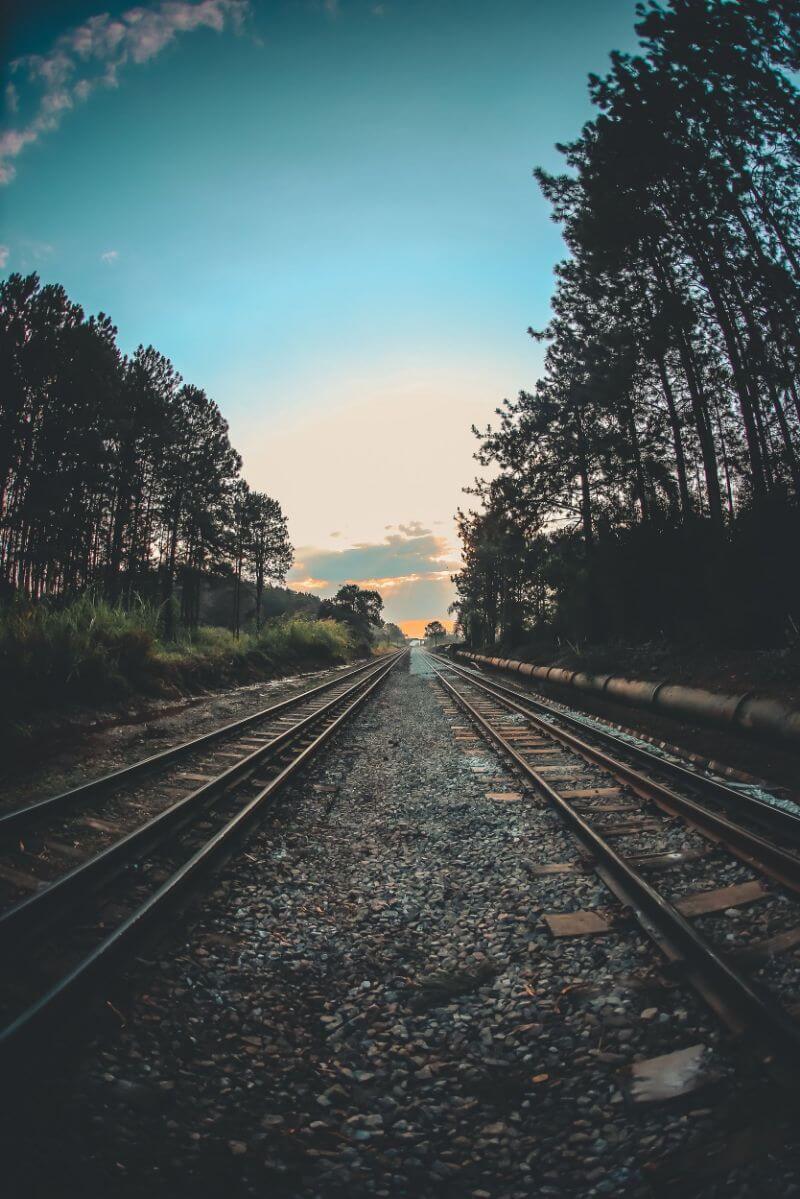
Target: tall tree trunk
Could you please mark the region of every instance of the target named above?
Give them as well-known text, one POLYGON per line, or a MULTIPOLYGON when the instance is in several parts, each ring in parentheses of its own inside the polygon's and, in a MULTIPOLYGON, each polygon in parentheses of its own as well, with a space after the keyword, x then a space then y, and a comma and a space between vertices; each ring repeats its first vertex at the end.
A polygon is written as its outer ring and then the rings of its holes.
POLYGON ((592 498, 584 430, 580 411, 576 408, 575 415, 577 451, 577 466, 580 488, 580 505, 581 521, 584 540, 588 549, 592 548, 594 541, 592 498))
POLYGON ((257 633, 260 633, 262 621, 262 605, 264 586, 264 570, 258 565, 256 569, 255 588, 255 606, 256 628, 257 633))
MULTIPOLYGON (((700 446, 705 480, 705 486, 710 518, 714 524, 721 526, 723 522, 721 494, 713 436, 709 419, 709 409, 700 380, 700 372, 695 363, 694 354, 688 334, 679 321, 673 325, 682 366, 687 384, 695 426, 700 446)), ((651 261, 655 276, 665 295, 674 307, 681 304, 681 297, 667 264, 658 252, 653 249, 651 261)))
POLYGON ((728 310, 720 286, 705 250, 694 235, 685 230, 684 235, 701 279, 709 297, 725 344, 742 415, 751 473, 753 490, 756 495, 763 494, 768 490, 763 441, 760 435, 758 416, 758 395, 753 393, 752 384, 744 368, 738 334, 734 319, 728 310))
POLYGON ((676 469, 681 507, 683 516, 687 519, 691 514, 691 500, 689 491, 681 427, 673 390, 669 379, 664 354, 657 354, 656 361, 663 393, 667 407, 668 418, 672 435, 676 469))

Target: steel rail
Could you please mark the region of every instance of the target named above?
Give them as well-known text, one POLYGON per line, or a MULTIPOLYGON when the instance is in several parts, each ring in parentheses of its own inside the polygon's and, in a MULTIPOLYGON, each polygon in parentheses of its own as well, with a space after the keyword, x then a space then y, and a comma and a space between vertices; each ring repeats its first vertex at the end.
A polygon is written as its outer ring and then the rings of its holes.
POLYGON ((334 679, 299 693, 284 700, 194 738, 58 794, 38 800, 7 812, 0 813, 0 837, 14 835, 41 819, 57 813, 61 809, 92 798, 113 787, 128 782, 158 767, 167 765, 227 735, 241 731, 260 721, 272 718, 300 702, 326 692, 343 681, 373 668, 375 662, 368 662, 342 672, 334 679))
MULTIPOLYGON (((218 831, 207 841, 98 945, 45 993, 0 1032, 0 1065, 27 1064, 29 1052, 41 1049, 41 1037, 55 1022, 59 1026, 66 1010, 82 996, 162 918, 169 906, 183 898, 198 875, 233 850, 236 841, 248 828, 262 807, 341 727, 366 701, 406 654, 405 650, 393 656, 388 663, 381 663, 368 678, 355 685, 347 694, 360 690, 350 704, 218 831)), ((342 697, 328 705, 332 708, 342 697)))
MULTIPOLYGON (((488 740, 499 747, 563 817, 579 841, 626 897, 631 911, 642 929, 663 953, 665 944, 673 950, 673 960, 684 960, 688 967, 687 976, 718 1015, 734 1014, 729 1026, 738 1031, 744 1030, 755 1040, 768 1046, 767 1064, 773 1064, 772 1055, 777 1051, 789 1057, 795 1071, 800 1065, 800 1027, 770 998, 764 996, 721 955, 692 924, 592 827, 574 807, 556 791, 444 676, 437 666, 432 666, 440 683, 488 740), (692 968, 698 973, 700 979, 692 978, 692 968)), ((469 685, 478 685, 470 678, 469 685)))
MULTIPOLYGON (((711 798, 722 807, 759 824, 767 831, 800 846, 800 816, 753 796, 739 791, 722 781, 702 774, 678 762, 663 758, 641 746, 631 744, 611 731, 589 726, 577 716, 559 709, 515 687, 489 679, 485 675, 447 659, 443 659, 449 669, 466 678, 477 680, 499 697, 509 697, 536 711, 526 713, 535 719, 535 712, 543 712, 601 742, 612 745, 615 750, 711 798)), ((546 722, 549 730, 555 734, 558 727, 546 722)))
MULTIPOLYGON (((496 685, 487 680, 470 676, 466 679, 472 685, 490 695, 511 710, 523 715, 541 732, 595 765, 599 766, 643 798, 652 801, 670 814, 684 819, 713 841, 723 845, 740 860, 766 874, 795 893, 800 893, 800 858, 776 843, 687 797, 677 793, 658 781, 642 774, 602 750, 583 741, 566 730, 541 719, 522 705, 502 694, 496 685)), ((461 668, 447 666, 458 674, 461 668)))
MULTIPOLYGON (((78 902, 93 888, 143 856, 147 850, 186 824, 234 784, 248 777, 304 732, 331 708, 342 702, 383 666, 372 662, 369 673, 359 672, 360 676, 341 694, 262 745, 222 772, 41 889, 0 914, 0 951, 20 946, 21 937, 56 921, 63 921, 78 902)), ((308 691, 294 700, 293 707, 301 707, 310 698, 308 691)))

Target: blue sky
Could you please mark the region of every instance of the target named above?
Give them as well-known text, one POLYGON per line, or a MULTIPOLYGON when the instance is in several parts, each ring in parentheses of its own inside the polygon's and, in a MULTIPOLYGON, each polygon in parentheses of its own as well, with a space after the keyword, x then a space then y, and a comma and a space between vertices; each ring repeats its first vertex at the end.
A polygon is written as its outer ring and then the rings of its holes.
POLYGON ((590 114, 585 76, 604 70, 610 49, 633 47, 633 4, 625 0, 389 0, 287 1, 185 0, 139 5, 42 2, 19 13, 6 37, 10 62, 2 161, 10 178, 0 190, 0 233, 6 270, 33 270, 63 285, 89 311, 105 310, 118 325, 123 349, 151 342, 220 403, 251 484, 276 496, 288 514, 298 560, 292 577, 324 594, 346 579, 380 581, 390 618, 406 621, 443 617, 452 592, 447 577, 457 559, 452 517, 475 470, 470 424, 484 424, 503 397, 533 385, 542 357, 524 330, 546 323, 553 266, 563 246, 530 174, 534 165, 559 166, 553 143, 571 138, 590 114))

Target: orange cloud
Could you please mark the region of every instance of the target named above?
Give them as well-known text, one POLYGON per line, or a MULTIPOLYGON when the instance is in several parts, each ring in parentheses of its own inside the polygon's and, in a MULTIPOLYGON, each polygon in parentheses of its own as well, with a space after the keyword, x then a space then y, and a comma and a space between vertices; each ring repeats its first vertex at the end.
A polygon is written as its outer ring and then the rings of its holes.
POLYGON ((396 576, 390 576, 366 578, 349 578, 344 581, 348 583, 357 583, 361 588, 374 589, 379 591, 388 590, 409 584, 417 583, 423 580, 449 580, 451 576, 451 570, 444 570, 421 573, 412 573, 396 576))
POLYGON ((307 577, 300 579, 288 579, 285 585, 287 588, 301 592, 323 589, 329 587, 329 581, 324 579, 316 579, 312 577, 307 577))
POLYGON ((433 534, 418 522, 414 521, 398 526, 402 532, 388 533, 380 542, 361 542, 342 548, 298 547, 296 561, 288 576, 287 585, 294 589, 330 597, 344 584, 354 583, 363 588, 377 590, 384 599, 384 619, 399 624, 408 620, 415 620, 424 624, 433 619, 442 619, 454 597, 451 575, 458 567, 457 552, 446 537, 433 534))

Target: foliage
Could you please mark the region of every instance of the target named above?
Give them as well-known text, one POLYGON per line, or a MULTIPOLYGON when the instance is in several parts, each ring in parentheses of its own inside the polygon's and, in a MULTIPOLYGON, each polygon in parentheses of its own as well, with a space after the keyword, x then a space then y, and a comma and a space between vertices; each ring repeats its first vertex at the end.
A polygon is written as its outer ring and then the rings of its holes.
POLYGON ((19 600, 0 609, 0 710, 5 721, 18 721, 32 712, 76 702, 101 703, 119 699, 133 693, 161 694, 200 683, 215 686, 235 679, 263 677, 346 662, 355 655, 354 639, 350 627, 329 620, 317 621, 294 617, 268 621, 257 635, 243 635, 237 640, 229 629, 201 626, 194 630, 184 630, 177 639, 163 639, 164 610, 136 599, 124 607, 87 594, 66 605, 44 599, 37 604, 19 600))
POLYGON ((431 641, 435 644, 442 638, 446 636, 446 629, 439 620, 433 620, 427 624, 424 631, 424 635, 426 639, 431 641))
POLYGON ((666 629, 751 641, 779 638, 800 616, 795 565, 779 573, 773 589, 753 579, 767 542, 780 554, 796 543, 800 489, 800 127, 800 15, 791 0, 653 0, 637 8, 640 54, 612 54, 609 74, 589 81, 596 114, 573 143, 560 147, 568 170, 558 177, 537 170, 538 181, 562 229, 571 256, 557 267, 552 321, 534 337, 547 342, 544 374, 536 386, 498 409, 499 422, 480 433, 479 462, 495 472, 472 489, 482 509, 458 515, 465 558, 454 612, 471 644, 518 641, 524 630, 548 625, 568 637, 657 636, 666 629), (790 540, 776 543, 775 528, 790 540))
POLYGON ((397 624, 390 622, 386 622, 379 628, 373 631, 372 638, 373 649, 378 651, 391 650, 405 646, 407 640, 405 635, 397 624))
MULTIPOLYGON (((236 582, 232 576, 217 576, 206 579, 201 591, 199 606, 199 619, 201 624, 230 626, 236 582)), ((265 585, 262 600, 262 622, 276 617, 294 615, 315 618, 319 611, 321 600, 313 594, 298 592, 289 588, 265 585)), ((249 632, 255 628, 256 605, 256 585, 246 577, 240 581, 240 602, 242 628, 249 632)))
POLYGON ((349 625, 362 644, 368 644, 373 629, 382 627, 383 622, 380 614, 383 608, 383 600, 378 591, 360 588, 357 584, 348 584, 341 587, 333 598, 322 602, 319 612, 320 618, 328 618, 341 621, 349 625))
POLYGON ((335 664, 347 661, 354 656, 356 647, 351 630, 344 624, 331 619, 311 620, 300 618, 291 618, 267 623, 255 639, 257 648, 276 664, 290 664, 298 667, 312 662, 320 664, 335 664))
MULTIPOLYGON (((275 499, 251 490, 240 477, 241 459, 229 442, 228 428, 216 404, 199 388, 183 383, 169 360, 151 347, 139 347, 131 357, 122 357, 116 345, 116 329, 105 315, 88 318, 59 285, 42 286, 37 276, 13 274, 0 285, 0 591, 29 598, 70 596, 91 586, 113 601, 143 594, 152 603, 167 602, 168 633, 175 633, 172 596, 179 587, 181 620, 191 628, 198 623, 201 584, 209 574, 231 574, 237 582, 252 576, 256 590, 256 624, 261 621, 261 598, 266 580, 282 582, 292 561, 285 520, 275 499)), ((239 593, 236 589, 232 624, 239 629, 239 593)))
POLYGON ((66 607, 18 602, 0 610, 0 678, 6 698, 24 709, 28 697, 52 695, 55 701, 72 695, 89 698, 123 694, 132 686, 138 685, 148 671, 158 638, 158 613, 150 606, 137 602, 127 610, 86 594, 66 607))

